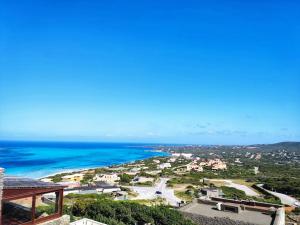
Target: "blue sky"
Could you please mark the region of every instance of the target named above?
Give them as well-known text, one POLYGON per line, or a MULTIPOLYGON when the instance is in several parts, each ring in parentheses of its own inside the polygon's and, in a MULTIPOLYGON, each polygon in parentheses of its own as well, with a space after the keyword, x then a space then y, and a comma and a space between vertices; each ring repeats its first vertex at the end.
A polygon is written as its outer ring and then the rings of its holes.
POLYGON ((218 144, 235 144, 266 143, 289 140, 300 141, 300 136, 300 2, 277 0, 247 1, 232 0, 226 1, 99 1, 93 0, 13 1, 3 0, 0 5, 0 139, 39 140, 118 141, 143 142, 218 144))

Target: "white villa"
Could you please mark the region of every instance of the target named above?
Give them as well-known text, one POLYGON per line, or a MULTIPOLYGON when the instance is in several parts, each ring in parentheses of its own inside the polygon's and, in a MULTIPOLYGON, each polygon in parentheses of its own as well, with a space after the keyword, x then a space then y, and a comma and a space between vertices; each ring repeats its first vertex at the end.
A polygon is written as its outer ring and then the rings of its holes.
POLYGON ((202 166, 206 166, 211 167, 212 170, 223 170, 227 169, 227 167, 226 163, 217 158, 215 159, 209 159, 208 161, 204 162, 200 162, 200 164, 198 165, 202 166))
POLYGON ((154 159, 153 162, 157 164, 160 163, 160 160, 154 159))
POLYGON ((120 180, 120 178, 117 174, 113 173, 114 174, 97 174, 94 178, 93 180, 96 181, 101 181, 106 183, 113 184, 120 180))
POLYGON ((172 157, 182 157, 187 159, 191 159, 193 154, 189 153, 172 153, 172 157))
POLYGON ((191 163, 192 164, 187 164, 186 167, 186 171, 192 171, 203 172, 203 167, 199 165, 191 163))
POLYGON ((163 163, 159 165, 158 166, 159 169, 171 168, 171 164, 169 163, 163 163))
POLYGON ((168 158, 168 162, 175 162, 176 160, 177 159, 173 157, 169 159, 168 158))
POLYGON ((214 163, 212 166, 212 170, 226 170, 227 168, 227 166, 225 162, 219 161, 221 162, 214 163))

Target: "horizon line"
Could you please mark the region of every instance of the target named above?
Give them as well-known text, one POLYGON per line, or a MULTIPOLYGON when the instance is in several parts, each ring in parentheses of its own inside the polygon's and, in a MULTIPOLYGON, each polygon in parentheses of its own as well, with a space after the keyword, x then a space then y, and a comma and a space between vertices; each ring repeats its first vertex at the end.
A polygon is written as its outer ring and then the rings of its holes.
POLYGON ((84 141, 78 140, 74 141, 70 140, 4 140, 0 139, 0 142, 21 142, 28 143, 32 142, 39 143, 69 143, 96 144, 129 144, 158 145, 185 145, 212 146, 242 146, 261 145, 279 144, 282 143, 296 143, 300 142, 300 141, 287 141, 289 140, 284 141, 272 142, 274 143, 252 144, 203 144, 197 143, 199 144, 177 143, 168 143, 148 142, 140 142, 128 141, 130 142, 124 141, 90 141, 86 140, 84 141))

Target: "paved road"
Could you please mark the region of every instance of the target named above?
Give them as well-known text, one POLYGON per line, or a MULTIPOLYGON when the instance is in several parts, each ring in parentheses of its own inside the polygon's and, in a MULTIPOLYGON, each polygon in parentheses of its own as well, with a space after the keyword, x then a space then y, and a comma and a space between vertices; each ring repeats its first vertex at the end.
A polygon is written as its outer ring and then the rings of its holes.
MULTIPOLYGON (((272 191, 265 189, 263 190, 265 190, 271 194, 279 198, 283 204, 287 205, 300 207, 300 201, 297 200, 297 199, 287 195, 280 193, 272 191)), ((263 185, 261 184, 259 185, 257 186, 260 186, 262 188, 263 185)))
POLYGON ((257 196, 258 198, 259 194, 250 188, 245 185, 235 183, 231 180, 225 179, 209 179, 212 181, 220 181, 224 182, 224 185, 228 187, 232 187, 245 192, 246 195, 251 196, 257 196))
POLYGON ((132 186, 128 188, 130 188, 134 191, 138 193, 139 195, 135 198, 133 199, 154 199, 158 197, 164 198, 170 205, 174 206, 178 206, 178 202, 182 201, 181 200, 175 196, 174 191, 173 189, 167 188, 167 186, 166 184, 168 180, 167 178, 161 178, 159 182, 156 183, 154 187, 148 187, 132 186), (163 194, 158 195, 157 196, 156 191, 159 191, 163 194))
POLYGON ((254 196, 258 197, 259 195, 259 194, 250 188, 245 185, 238 184, 233 182, 234 181, 229 180, 228 179, 225 183, 226 186, 236 188, 236 189, 244 191, 246 195, 250 196, 254 196))

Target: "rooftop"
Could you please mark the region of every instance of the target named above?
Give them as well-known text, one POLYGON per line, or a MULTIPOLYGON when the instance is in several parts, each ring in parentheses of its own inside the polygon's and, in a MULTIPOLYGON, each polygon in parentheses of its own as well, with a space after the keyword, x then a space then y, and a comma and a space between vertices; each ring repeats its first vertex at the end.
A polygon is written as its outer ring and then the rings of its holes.
POLYGON ((188 207, 181 210, 184 212, 201 215, 205 216, 210 217, 228 218, 232 220, 245 222, 247 223, 261 225, 268 225, 272 224, 272 220, 273 218, 269 215, 257 211, 241 210, 240 213, 236 213, 225 211, 218 211, 215 207, 214 205, 211 205, 199 203, 193 203, 188 207))
POLYGON ((57 184, 49 182, 43 182, 41 181, 28 178, 19 177, 11 176, 5 176, 3 180, 4 189, 16 189, 35 188, 57 188, 64 187, 64 186, 57 184))
POLYGON ((95 182, 95 185, 84 186, 71 188, 66 189, 70 191, 73 190, 89 190, 104 189, 109 189, 120 188, 117 186, 108 184, 104 182, 95 182))

